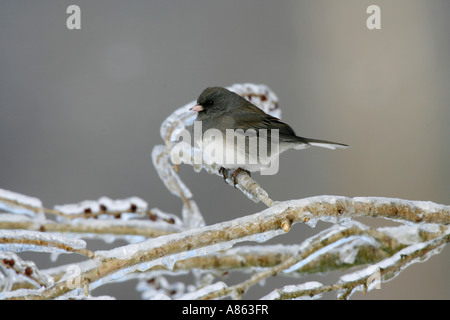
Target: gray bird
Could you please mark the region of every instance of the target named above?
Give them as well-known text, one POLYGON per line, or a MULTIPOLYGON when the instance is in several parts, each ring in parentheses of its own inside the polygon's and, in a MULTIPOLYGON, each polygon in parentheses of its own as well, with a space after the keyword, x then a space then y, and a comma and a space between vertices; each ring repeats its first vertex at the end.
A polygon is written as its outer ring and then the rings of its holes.
POLYGON ((204 90, 197 99, 197 104, 189 110, 199 112, 195 121, 201 121, 202 127, 202 149, 224 148, 222 154, 214 159, 216 164, 221 166, 220 173, 225 177, 225 169, 234 169, 232 177, 235 186, 237 175, 243 170, 248 173, 266 169, 270 166, 271 162, 275 161, 280 154, 289 149, 302 149, 312 146, 317 146, 332 149, 349 147, 348 145, 324 140, 306 138, 297 136, 292 128, 281 120, 266 113, 241 96, 222 87, 209 87, 204 90), (211 129, 215 129, 215 133, 220 132, 223 136, 222 141, 216 137, 208 139, 205 134, 211 129), (227 129, 232 129, 235 135, 230 138, 226 139, 227 129), (234 159, 226 158, 227 152, 233 152, 234 159), (261 142, 265 142, 266 150, 261 142), (239 141, 239 137, 245 138, 239 141), (235 161, 240 157, 241 161, 235 161))

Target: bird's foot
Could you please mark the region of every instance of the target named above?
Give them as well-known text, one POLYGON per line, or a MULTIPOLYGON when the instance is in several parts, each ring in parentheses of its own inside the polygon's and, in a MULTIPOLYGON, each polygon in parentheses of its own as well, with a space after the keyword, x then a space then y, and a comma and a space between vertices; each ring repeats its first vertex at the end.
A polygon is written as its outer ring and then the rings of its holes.
POLYGON ((218 174, 221 174, 225 182, 226 182, 226 179, 228 175, 227 169, 223 167, 221 167, 218 172, 220 173, 218 174))

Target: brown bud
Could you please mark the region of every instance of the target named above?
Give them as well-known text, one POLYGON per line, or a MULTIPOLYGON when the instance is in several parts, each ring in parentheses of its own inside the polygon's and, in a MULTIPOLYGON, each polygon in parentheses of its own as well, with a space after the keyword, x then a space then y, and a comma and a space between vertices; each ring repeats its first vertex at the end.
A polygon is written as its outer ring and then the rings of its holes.
POLYGON ((290 230, 291 226, 291 220, 287 218, 285 218, 281 223, 281 228, 286 232, 288 232, 290 230))
POLYGON ((31 276, 33 272, 32 268, 28 266, 27 266, 25 270, 25 274, 28 276, 31 276))

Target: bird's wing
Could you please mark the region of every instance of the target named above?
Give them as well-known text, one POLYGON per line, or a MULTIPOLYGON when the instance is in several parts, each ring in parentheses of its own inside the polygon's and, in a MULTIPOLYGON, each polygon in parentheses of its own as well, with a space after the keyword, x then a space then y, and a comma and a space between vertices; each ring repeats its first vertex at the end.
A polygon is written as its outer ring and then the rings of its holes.
POLYGON ((229 121, 233 123, 232 127, 236 129, 241 129, 245 131, 249 129, 254 129, 258 132, 259 129, 267 129, 268 131, 272 129, 278 129, 280 139, 286 141, 299 142, 294 131, 291 127, 283 122, 277 118, 267 114, 259 108, 250 104, 247 104, 234 110, 233 111, 233 116, 229 118, 229 121))

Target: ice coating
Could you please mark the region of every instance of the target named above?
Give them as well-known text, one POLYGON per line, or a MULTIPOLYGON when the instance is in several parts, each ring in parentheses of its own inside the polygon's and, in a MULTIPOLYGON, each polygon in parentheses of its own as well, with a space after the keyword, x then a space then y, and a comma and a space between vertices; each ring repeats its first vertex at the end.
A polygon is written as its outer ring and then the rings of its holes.
MULTIPOLYGON (((4 270, 12 270, 12 277, 18 277, 22 278, 31 283, 34 287, 48 286, 54 283, 53 278, 44 273, 40 272, 33 261, 26 261, 22 260, 19 256, 12 252, 4 252, 0 251, 0 270, 4 267, 4 270)), ((0 276, 0 284, 3 282, 0 276)), ((14 281, 10 281, 11 285, 14 281)))
POLYGON ((181 282, 177 282, 171 283, 163 276, 156 276, 149 279, 141 280, 137 283, 136 290, 141 293, 142 298, 146 300, 165 300, 176 299, 182 296, 186 292, 186 288, 185 284, 181 282))
POLYGON ((437 212, 443 210, 450 210, 450 206, 443 206, 439 204, 429 201, 414 201, 401 199, 397 198, 377 197, 354 197, 353 200, 355 202, 374 203, 374 207, 383 204, 389 204, 393 203, 402 204, 406 206, 411 206, 411 204, 418 208, 426 213, 432 213, 437 212))
POLYGON ((192 194, 188 187, 184 184, 176 173, 172 164, 169 163, 169 158, 166 152, 166 147, 162 145, 158 145, 153 148, 152 154, 152 158, 154 166, 157 170, 159 176, 164 183, 168 190, 173 194, 179 197, 188 199, 192 198, 192 194))
MULTIPOLYGON (((288 285, 283 287, 283 288, 275 290, 263 297, 259 300, 277 300, 281 298, 281 293, 286 294, 294 293, 299 292, 310 290, 313 290, 322 287, 323 285, 322 283, 315 281, 312 281, 297 285, 288 285)), ((309 295, 308 298, 310 298, 309 295)))
POLYGON ((209 294, 209 293, 218 291, 227 287, 227 285, 223 282, 220 281, 213 284, 204 287, 193 292, 188 293, 184 295, 179 298, 181 300, 194 300, 199 299, 209 294))
POLYGON ((205 222, 203 217, 195 201, 193 200, 188 200, 183 204, 182 213, 183 220, 187 228, 190 229, 205 226, 205 222))
MULTIPOLYGON (((161 246, 166 243, 182 238, 195 237, 205 232, 210 232, 226 228, 232 224, 240 223, 238 221, 220 223, 199 229, 199 228, 186 231, 182 234, 172 234, 148 240, 135 244, 128 245, 105 251, 97 251, 95 256, 102 258, 130 259, 134 255, 141 251, 148 251, 161 246)), ((165 257, 164 260, 159 263, 172 267, 175 262, 181 259, 204 255, 215 252, 219 250, 223 250, 231 248, 236 243, 247 241, 264 242, 276 236, 284 233, 284 230, 273 230, 248 236, 199 248, 178 254, 165 257)), ((249 217, 245 217, 236 220, 242 220, 243 224, 249 217)))
POLYGON ((18 297, 20 298, 26 296, 36 295, 36 296, 40 295, 44 292, 45 288, 43 286, 37 289, 18 289, 13 291, 1 292, 0 293, 0 300, 12 299, 18 297))
MULTIPOLYGON (((446 236, 424 242, 412 244, 392 255, 392 256, 358 271, 341 276, 338 284, 344 284, 364 281, 365 283, 354 287, 352 291, 348 294, 347 298, 357 291, 371 290, 382 281, 388 281, 393 279, 403 269, 404 269, 411 264, 424 261, 430 257, 440 252, 445 243, 442 239, 446 236), (404 261, 407 257, 414 256, 415 253, 428 247, 428 246, 435 247, 434 249, 428 251, 426 255, 421 255, 419 257, 404 261), (381 274, 381 270, 394 270, 392 271, 381 274), (375 280, 375 283, 369 283, 369 280, 375 280)), ((345 290, 340 290, 338 293, 338 298, 344 294, 346 294, 345 290)))
POLYGON ((96 200, 86 200, 78 203, 70 204, 58 205, 54 206, 54 209, 60 211, 65 214, 70 215, 74 215, 86 213, 87 209, 90 212, 113 211, 119 211, 124 212, 132 210, 132 211, 147 210, 148 205, 145 201, 138 197, 133 197, 122 199, 112 199, 104 196, 96 200))
POLYGON ((53 234, 35 231, 23 230, 1 230, 0 235, 1 240, 0 247, 1 250, 18 252, 25 251, 50 252, 60 252, 64 253, 69 252, 75 249, 84 249, 86 246, 86 241, 79 239, 73 239, 53 234))
POLYGON ((6 210, 4 211, 20 214, 26 214, 32 216, 34 216, 37 211, 42 208, 42 203, 40 199, 33 197, 28 196, 18 193, 3 189, 0 189, 0 210, 6 210), (29 209, 24 207, 32 207, 29 209))
POLYGON ((35 240, 48 242, 52 242, 62 244, 78 249, 85 248, 86 246, 86 242, 80 239, 76 239, 68 238, 54 234, 40 232, 36 231, 22 230, 1 230, 1 237, 4 239, 29 240, 35 240))
POLYGON ((388 235, 394 238, 401 243, 409 245, 420 242, 422 237, 421 233, 425 232, 429 232, 436 233, 440 230, 438 225, 434 224, 422 224, 420 225, 414 225, 410 226, 406 225, 395 227, 387 227, 379 228, 379 230, 388 235))
POLYGON ((345 246, 342 245, 347 244, 350 242, 357 241, 361 241, 361 238, 357 236, 349 236, 351 237, 341 239, 337 241, 332 244, 325 247, 319 250, 307 257, 307 258, 300 261, 284 271, 286 273, 290 273, 295 271, 301 268, 320 256, 325 254, 330 251, 339 247, 344 247, 344 250, 347 251, 345 246))

